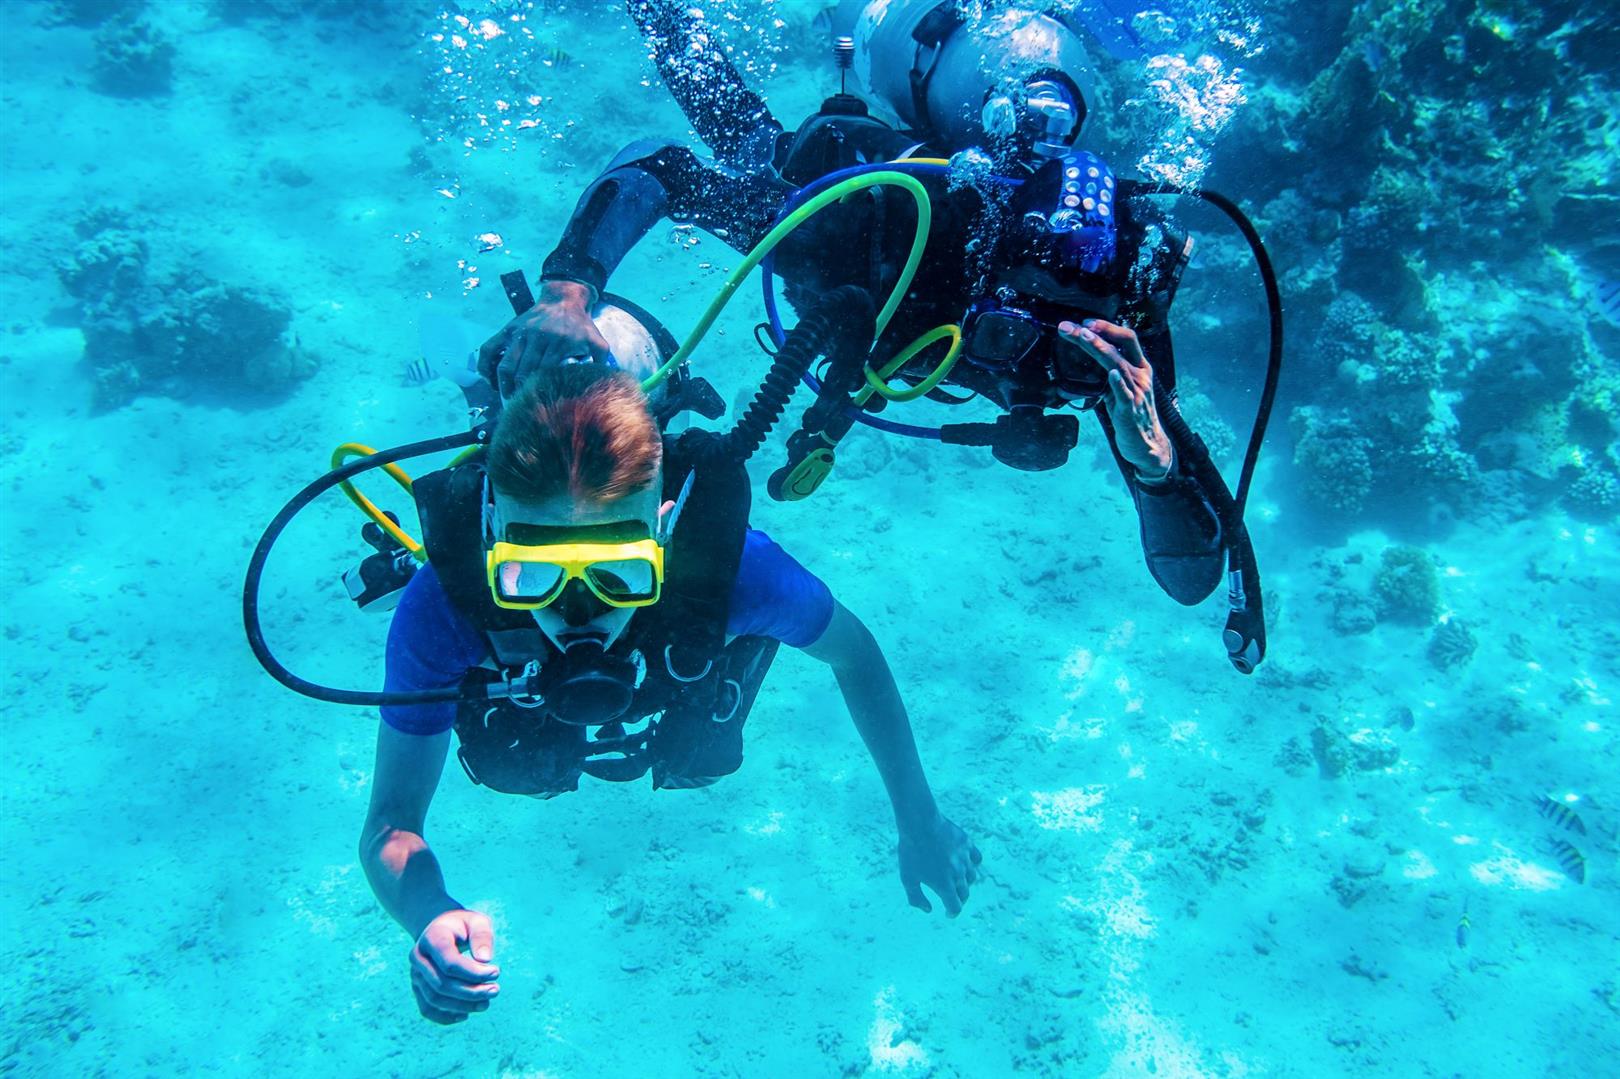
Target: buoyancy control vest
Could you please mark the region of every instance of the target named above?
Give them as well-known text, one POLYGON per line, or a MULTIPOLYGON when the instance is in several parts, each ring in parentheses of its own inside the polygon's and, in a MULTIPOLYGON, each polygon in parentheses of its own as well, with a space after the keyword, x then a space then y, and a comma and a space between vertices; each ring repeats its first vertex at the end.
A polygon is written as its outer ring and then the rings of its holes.
MULTIPOLYGON (((630 707, 614 721, 594 728, 564 722, 548 715, 543 698, 461 702, 455 722, 459 759, 470 780, 502 792, 546 797, 576 789, 582 773, 615 783, 634 781, 651 772, 655 789, 705 786, 741 766, 742 728, 779 644, 772 639, 748 635, 725 641, 730 597, 740 562, 752 496, 745 468, 713 452, 718 435, 696 429, 664 442, 664 499, 676 498, 690 474, 694 481, 669 543, 662 596, 657 604, 637 610, 608 654, 635 665, 637 677, 630 707)), ((485 489, 482 457, 416 479, 413 488, 429 558, 452 605, 476 627, 487 644, 486 664, 467 673, 467 679, 488 681, 524 672, 537 673, 561 655, 527 612, 497 607, 489 591, 483 553, 482 514, 485 489)))

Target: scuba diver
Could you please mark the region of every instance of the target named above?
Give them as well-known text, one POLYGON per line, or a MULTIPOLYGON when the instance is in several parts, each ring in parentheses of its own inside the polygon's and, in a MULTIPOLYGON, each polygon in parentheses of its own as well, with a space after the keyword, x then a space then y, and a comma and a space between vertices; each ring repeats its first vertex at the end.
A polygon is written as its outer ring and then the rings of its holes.
MULTIPOLYGON (((1280 368, 1282 314, 1274 277, 1258 235, 1236 207, 1218 195, 1117 177, 1105 160, 1078 145, 1092 93, 1091 65, 1073 16, 1013 6, 969 20, 953 4, 927 0, 845 0, 832 20, 837 65, 905 125, 898 129, 873 115, 866 99, 840 90, 795 131, 787 131, 731 64, 699 10, 670 0, 627 0, 662 77, 713 157, 678 143, 640 142, 625 148, 587 188, 543 270, 541 296, 481 347, 478 369, 493 383, 508 388, 547 364, 608 353, 588 313, 626 252, 661 219, 693 223, 753 258, 762 248, 770 350, 783 342, 772 281, 780 274, 786 298, 798 311, 841 286, 890 295, 870 356, 895 361, 845 377, 805 378, 819 394, 767 489, 778 500, 805 497, 825 478, 851 422, 954 444, 986 446, 1009 467, 1039 471, 1063 465, 1078 439, 1077 411, 1094 411, 1136 507, 1148 569, 1163 591, 1185 606, 1203 602, 1227 574, 1230 608, 1222 641, 1235 668, 1249 674, 1265 653, 1260 581, 1242 513, 1280 368), (1235 498, 1178 409, 1168 312, 1193 246, 1152 202, 1165 194, 1196 194, 1233 217, 1255 253, 1271 305, 1271 362, 1235 498), (955 405, 982 396, 1001 410, 995 421, 917 428, 874 415, 888 402, 923 397, 955 405), (953 341, 941 362, 921 358, 928 344, 953 341)), ((1104 5, 1085 28, 1112 52, 1131 31, 1104 5)))
MULTIPOLYGON (((931 912, 925 884, 954 918, 979 875, 980 854, 962 830, 938 810, 922 769, 905 707, 882 651, 866 627, 817 578, 748 522, 751 490, 744 463, 766 438, 796 377, 818 357, 865 349, 874 322, 869 302, 855 290, 838 290, 793 332, 767 384, 735 426, 724 434, 692 428, 672 438, 662 430, 690 395, 667 359, 676 347, 649 314, 616 296, 594 307, 595 323, 611 351, 601 362, 549 365, 529 376, 510 399, 497 398, 473 370, 475 355, 429 363, 463 385, 473 430, 379 452, 349 442, 334 455, 335 468, 294 497, 267 529, 251 559, 242 601, 249 642, 265 669, 290 688, 325 701, 380 706, 376 764, 358 852, 378 901, 414 938, 409 970, 421 1015, 447 1025, 486 1009, 499 991, 492 923, 450 895, 423 824, 455 733, 459 761, 470 780, 500 792, 546 798, 577 789, 581 776, 626 783, 650 775, 654 789, 696 789, 735 771, 743 759, 743 727, 778 647, 786 643, 831 667, 859 733, 881 775, 896 816, 900 875, 911 906, 931 912), (293 674, 269 652, 259 618, 262 575, 271 549, 290 521, 318 495, 339 486, 373 519, 361 534, 376 551, 343 579, 362 610, 393 610, 381 693, 321 686, 293 674), (420 543, 352 486, 356 475, 384 468, 411 494, 421 525, 420 543), (465 447, 450 466, 411 480, 397 461, 465 447)), ((520 273, 505 281, 516 308, 533 306, 520 273)))

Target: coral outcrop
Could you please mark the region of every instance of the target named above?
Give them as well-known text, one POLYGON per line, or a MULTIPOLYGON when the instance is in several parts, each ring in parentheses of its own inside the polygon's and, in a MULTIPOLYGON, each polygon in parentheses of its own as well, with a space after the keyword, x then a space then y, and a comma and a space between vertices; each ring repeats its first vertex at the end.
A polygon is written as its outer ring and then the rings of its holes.
POLYGON ((65 290, 78 301, 85 342, 85 358, 94 379, 94 400, 98 408, 114 408, 145 392, 183 398, 205 397, 233 404, 248 404, 285 392, 314 372, 316 365, 290 331, 292 315, 282 302, 256 289, 158 265, 147 237, 156 235, 150 227, 137 227, 120 213, 101 211, 88 216, 79 226, 80 244, 57 269, 65 290))
POLYGON ((1439 577, 1432 559, 1424 549, 1408 546, 1394 546, 1384 550, 1372 587, 1374 605, 1380 619, 1415 625, 1431 625, 1439 615, 1440 603, 1439 577))
POLYGON ((1437 625, 1432 633, 1426 652, 1429 662, 1439 670, 1444 671, 1467 663, 1472 657, 1477 647, 1476 637, 1461 623, 1453 618, 1437 625))
POLYGON ((96 58, 92 70, 94 87, 99 91, 113 96, 135 98, 164 96, 171 92, 176 46, 167 36, 146 20, 109 19, 95 37, 96 58))
POLYGON ((1553 6, 1521 0, 1371 0, 1314 15, 1291 7, 1287 24, 1300 40, 1254 58, 1245 90, 1250 102, 1224 134, 1209 183, 1251 205, 1278 262, 1292 342, 1286 403, 1297 484, 1318 514, 1346 531, 1372 521, 1409 524, 1414 504, 1492 505, 1492 512, 1530 513, 1559 498, 1576 513, 1611 516, 1620 495, 1612 450, 1620 423, 1615 386, 1620 328, 1597 316, 1588 297, 1595 281, 1620 279, 1620 196, 1612 182, 1620 27, 1609 4, 1588 0, 1553 6))

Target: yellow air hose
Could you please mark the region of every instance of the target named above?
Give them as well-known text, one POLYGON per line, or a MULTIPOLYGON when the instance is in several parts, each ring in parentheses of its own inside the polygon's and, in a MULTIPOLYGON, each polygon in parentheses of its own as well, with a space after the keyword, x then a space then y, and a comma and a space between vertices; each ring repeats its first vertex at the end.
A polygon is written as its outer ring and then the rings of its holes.
POLYGON ((961 328, 955 324, 947 323, 926 332, 905 347, 876 373, 868 365, 864 372, 867 384, 852 400, 856 406, 862 405, 874 394, 891 401, 900 402, 915 400, 925 395, 941 383, 955 365, 962 347, 961 328), (938 366, 925 378, 913 387, 897 390, 887 386, 887 380, 931 344, 948 338, 952 343, 938 366))
MULTIPOLYGON (((406 533, 349 481, 345 480, 339 485, 347 497, 375 523, 420 561, 427 562, 427 556, 421 544, 406 533)), ((345 442, 333 451, 330 468, 338 468, 352 457, 371 456, 377 452, 374 448, 355 442, 345 442)), ((383 470, 409 494, 412 490, 412 479, 397 463, 391 463, 383 466, 383 470)))
POLYGON ((850 178, 813 197, 776 226, 753 248, 728 278, 703 314, 695 328, 672 357, 642 384, 644 391, 650 391, 690 356, 752 270, 781 242, 807 220, 828 206, 857 191, 876 186, 898 186, 911 195, 917 207, 917 227, 909 253, 899 276, 876 320, 876 336, 880 337, 904 298, 920 263, 931 223, 931 204, 926 190, 918 180, 900 171, 878 171, 850 178))

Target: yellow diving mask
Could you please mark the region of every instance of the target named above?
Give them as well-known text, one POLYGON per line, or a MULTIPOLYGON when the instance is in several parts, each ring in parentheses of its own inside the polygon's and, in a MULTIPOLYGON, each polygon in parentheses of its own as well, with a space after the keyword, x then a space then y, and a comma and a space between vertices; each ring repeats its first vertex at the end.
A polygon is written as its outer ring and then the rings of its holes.
POLYGON ((531 610, 545 607, 559 598, 570 580, 581 579, 595 596, 610 607, 629 608, 646 606, 658 602, 664 577, 664 547, 649 537, 625 542, 569 542, 532 544, 498 541, 487 550, 486 559, 489 585, 495 604, 506 609, 531 610))
POLYGON ((535 610, 556 602, 571 580, 581 580, 601 602, 617 609, 650 606, 659 600, 665 574, 665 545, 692 485, 689 476, 673 511, 655 536, 644 523, 629 521, 618 524, 580 528, 508 524, 504 535, 496 538, 486 499, 486 568, 491 597, 499 607, 516 610, 535 610))

